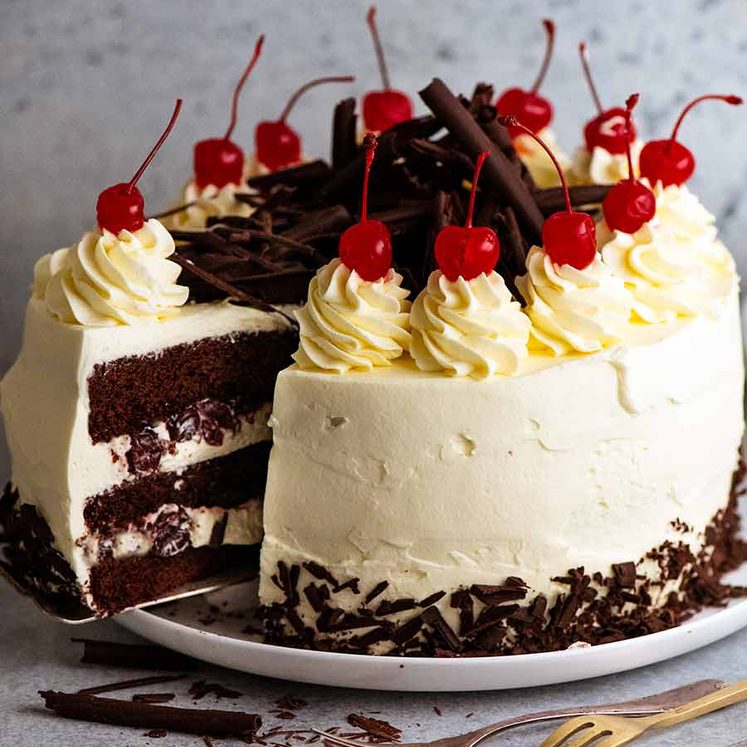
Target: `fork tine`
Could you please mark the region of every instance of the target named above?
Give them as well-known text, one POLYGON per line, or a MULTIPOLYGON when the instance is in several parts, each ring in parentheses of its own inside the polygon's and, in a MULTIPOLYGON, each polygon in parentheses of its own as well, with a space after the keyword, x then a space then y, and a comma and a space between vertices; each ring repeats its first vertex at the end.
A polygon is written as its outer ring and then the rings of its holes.
POLYGON ((610 730, 595 726, 580 735, 579 738, 572 741, 566 744, 566 747, 590 747, 592 744, 595 747, 601 747, 605 742, 598 742, 599 739, 603 739, 606 741, 606 736, 612 736, 610 730))
POLYGON ((593 747, 621 747, 631 741, 635 737, 631 735, 616 735, 613 733, 607 736, 600 742, 593 747))
POLYGON ((582 730, 588 730, 594 727, 594 722, 588 717, 581 716, 571 719, 559 727, 543 741, 540 747, 560 747, 565 743, 566 747, 570 747, 568 740, 582 730))
POLYGON ((323 740, 339 746, 340 747, 361 747, 360 743, 354 741, 350 739, 312 728, 311 731, 323 738, 323 740))

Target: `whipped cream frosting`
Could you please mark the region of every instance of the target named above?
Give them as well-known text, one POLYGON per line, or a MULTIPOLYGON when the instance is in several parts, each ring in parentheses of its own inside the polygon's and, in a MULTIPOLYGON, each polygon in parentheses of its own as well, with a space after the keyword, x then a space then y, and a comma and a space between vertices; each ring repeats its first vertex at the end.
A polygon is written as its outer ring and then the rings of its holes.
POLYGON ((159 320, 173 316, 188 299, 188 288, 175 284, 182 267, 167 259, 175 250, 173 238, 159 221, 151 218, 136 232, 122 231, 116 236, 108 230, 87 232, 76 245, 44 256, 36 263, 34 270, 34 296, 43 300, 49 312, 63 322, 88 326, 132 325, 147 320, 159 320))
POLYGON ((296 314, 300 327, 300 345, 293 358, 301 368, 314 368, 343 373, 351 369, 369 370, 376 366, 387 366, 407 349, 410 344, 408 291, 401 287, 402 277, 391 268, 385 277, 373 282, 364 280, 337 257, 319 270, 309 285, 307 303, 296 314))
POLYGON ((633 311, 636 319, 648 323, 670 322, 676 317, 707 313, 713 314, 730 294, 737 283, 734 260, 726 248, 716 237, 715 219, 686 186, 671 185, 665 188, 659 183, 653 190, 656 197, 656 213, 653 219, 633 235, 611 230, 601 223, 598 233, 604 261, 617 277, 622 278, 634 297, 633 311))
POLYGON ((253 207, 247 203, 237 199, 235 194, 250 191, 246 185, 227 184, 220 189, 210 184, 201 190, 193 180, 185 184, 180 203, 189 206, 167 218, 167 224, 169 228, 185 230, 205 228, 209 218, 220 218, 227 216, 249 217, 254 211, 253 207))
MULTIPOLYGON (((611 154, 605 148, 595 147, 591 153, 583 145, 575 152, 569 175, 572 184, 614 184, 623 179, 627 179, 629 175, 626 154, 611 154)), ((643 141, 636 139, 631 145, 631 155, 634 167, 635 177, 639 176, 638 164, 640 153, 644 145, 643 141)))
POLYGON ((534 245, 527 258, 527 274, 516 279, 517 287, 526 301, 526 311, 532 322, 532 342, 556 356, 571 352, 590 353, 615 345, 622 340, 630 318, 633 300, 622 279, 614 275, 597 254, 589 266, 580 270, 570 265, 555 265, 543 249, 534 245))
MULTIPOLYGON (((529 171, 532 178, 538 188, 548 188, 560 186, 561 182, 556 168, 546 152, 533 138, 526 134, 521 134, 514 139, 513 143, 522 161, 529 171)), ((571 162, 565 153, 561 151, 553 132, 550 128, 546 128, 537 133, 557 158, 563 170, 567 171, 571 166, 571 162)))
POLYGON ((496 374, 514 374, 528 353, 527 346, 531 324, 518 303, 514 301, 502 277, 497 273, 482 274, 470 280, 460 278, 452 282, 438 269, 430 275, 427 286, 419 295, 413 304, 410 317, 412 329, 410 352, 419 369, 429 372, 443 371, 453 375, 483 379, 496 374))

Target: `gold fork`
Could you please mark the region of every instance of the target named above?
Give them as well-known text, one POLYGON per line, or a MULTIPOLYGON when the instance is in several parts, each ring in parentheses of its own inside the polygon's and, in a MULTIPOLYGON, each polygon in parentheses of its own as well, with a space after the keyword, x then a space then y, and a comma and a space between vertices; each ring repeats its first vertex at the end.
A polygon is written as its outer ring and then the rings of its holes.
POLYGON ((564 724, 543 741, 541 747, 586 747, 619 747, 628 743, 650 729, 669 727, 740 702, 747 700, 747 678, 711 694, 657 715, 638 718, 598 715, 574 718, 564 724))

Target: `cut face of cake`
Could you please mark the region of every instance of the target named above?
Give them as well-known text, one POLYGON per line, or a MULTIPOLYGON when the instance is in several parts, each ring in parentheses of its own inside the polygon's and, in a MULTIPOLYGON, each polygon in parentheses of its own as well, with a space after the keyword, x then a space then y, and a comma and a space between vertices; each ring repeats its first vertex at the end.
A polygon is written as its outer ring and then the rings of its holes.
MULTIPOLYGON (((57 272, 48 280, 39 270, 35 295, 28 304, 22 352, 1 383, 2 407, 12 459, 12 474, 3 509, 13 563, 40 589, 80 598, 97 613, 106 614, 159 597, 222 566, 229 547, 255 545, 261 538, 261 506, 270 436, 267 421, 276 373, 288 363, 296 335, 283 316, 222 302, 174 306, 164 318, 145 317, 137 323, 96 326, 66 321, 50 312, 57 272)), ((79 316, 83 296, 70 291, 66 297, 79 316)), ((75 270, 59 287, 84 287, 75 270)), ((161 228, 160 240, 169 242, 168 234, 161 228)))

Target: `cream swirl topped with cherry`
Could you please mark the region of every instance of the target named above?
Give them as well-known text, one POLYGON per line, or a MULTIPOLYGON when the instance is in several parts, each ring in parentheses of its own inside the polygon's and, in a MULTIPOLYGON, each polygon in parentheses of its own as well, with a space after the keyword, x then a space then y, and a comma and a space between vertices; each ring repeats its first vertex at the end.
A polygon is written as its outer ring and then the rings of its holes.
POLYGON ((660 182, 653 190, 656 197, 656 212, 654 218, 632 234, 607 229, 600 242, 604 261, 614 274, 623 280, 634 297, 633 310, 637 319, 649 323, 669 322, 678 317, 712 312, 732 291, 737 280, 733 258, 716 236, 714 218, 685 185, 662 187, 660 182))
POLYGON ((251 205, 236 198, 237 193, 248 190, 245 186, 241 186, 234 183, 228 183, 219 188, 214 185, 210 184, 203 188, 198 187, 195 181, 190 181, 183 190, 182 202, 186 207, 169 218, 167 224, 170 228, 186 230, 193 229, 203 229, 207 224, 208 218, 220 218, 227 216, 249 217, 254 211, 251 205))
POLYGON ((419 369, 426 371, 443 371, 449 374, 483 379, 495 374, 515 374, 519 368, 521 360, 528 355, 527 346, 531 324, 518 303, 514 301, 502 277, 495 272, 483 273, 469 280, 462 277, 450 281, 440 270, 430 274, 427 287, 414 302, 411 313, 412 336, 410 352, 419 369))
POLYGON ((117 236, 107 230, 87 232, 76 245, 44 256, 36 264, 34 275, 34 294, 43 300, 51 314, 66 323, 90 326, 113 326, 119 324, 134 324, 147 320, 158 320, 173 316, 188 299, 188 288, 175 284, 182 268, 168 259, 175 249, 173 238, 157 220, 151 218, 138 230, 133 232, 123 229, 117 236))
POLYGON ((526 302, 526 312, 532 321, 532 340, 556 356, 571 352, 590 353, 617 344, 622 340, 629 321, 633 299, 622 280, 614 276, 597 255, 586 267, 579 269, 569 264, 557 265, 542 248, 534 246, 527 257, 527 274, 516 279, 517 285, 526 302))
POLYGON ((363 280, 357 272, 348 268, 341 260, 336 258, 320 269, 310 283, 307 303, 296 314, 300 327, 300 345, 293 358, 302 369, 315 368, 343 373, 353 369, 371 370, 375 366, 387 366, 408 348, 410 340, 407 297, 410 292, 401 287, 402 277, 391 268, 381 279, 373 281, 363 280))

